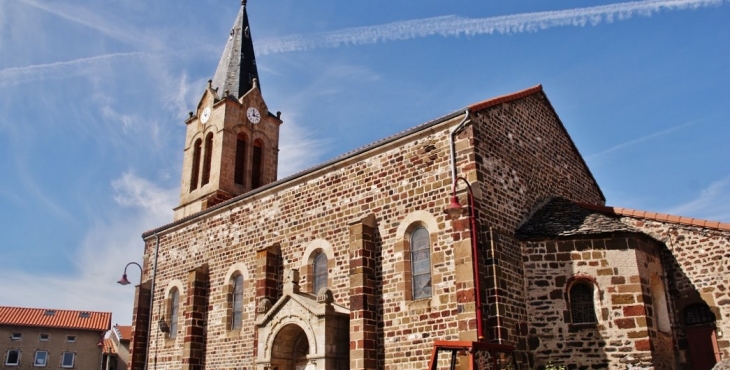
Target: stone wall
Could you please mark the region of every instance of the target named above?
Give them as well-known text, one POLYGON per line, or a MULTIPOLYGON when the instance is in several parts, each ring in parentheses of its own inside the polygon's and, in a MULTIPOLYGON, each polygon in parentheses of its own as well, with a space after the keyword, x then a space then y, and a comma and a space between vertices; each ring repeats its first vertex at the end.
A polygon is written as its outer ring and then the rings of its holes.
POLYGON ((730 342, 724 334, 730 332, 730 268, 730 231, 723 229, 699 227, 678 222, 679 217, 672 217, 672 220, 658 221, 633 217, 623 217, 621 221, 634 227, 664 243, 665 249, 663 260, 666 270, 666 282, 670 294, 672 322, 677 338, 677 343, 680 354, 680 366, 685 369, 691 368, 687 351, 688 347, 683 317, 684 309, 691 304, 706 302, 716 317, 717 335, 717 343, 724 359, 730 355, 730 342))
POLYGON ((662 275, 660 244, 640 234, 624 235, 608 235, 601 237, 526 242, 523 247, 528 304, 529 328, 528 344, 535 357, 535 366, 542 366, 549 363, 566 365, 570 368, 618 368, 630 365, 663 369, 673 368, 671 357, 671 342, 664 333, 659 333, 656 327, 650 280, 653 275, 662 275), (568 295, 571 282, 576 279, 591 281, 594 287, 594 303, 597 322, 593 324, 572 324, 568 295))
POLYGON ((522 258, 520 244, 513 236, 515 230, 541 200, 551 196, 560 196, 571 200, 595 204, 603 204, 604 198, 595 181, 562 124, 542 91, 523 98, 489 107, 474 114, 473 139, 474 152, 468 156, 468 161, 458 162, 458 173, 465 173, 469 176, 468 170, 476 166, 477 171, 469 181, 478 181, 480 186, 476 189, 481 229, 483 276, 487 293, 490 325, 494 325, 495 295, 499 296, 506 342, 517 345, 519 359, 524 363, 529 363, 525 330, 528 319, 526 315, 522 258), (493 227, 495 238, 496 265, 489 265, 489 227, 493 227), (495 267, 497 271, 499 289, 495 293, 492 275, 495 267))

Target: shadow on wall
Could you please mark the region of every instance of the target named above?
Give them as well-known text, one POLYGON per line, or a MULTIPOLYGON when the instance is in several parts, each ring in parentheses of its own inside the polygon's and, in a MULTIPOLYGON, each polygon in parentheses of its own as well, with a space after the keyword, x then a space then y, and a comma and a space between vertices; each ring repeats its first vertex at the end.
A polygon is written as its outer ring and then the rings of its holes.
MULTIPOLYGON (((696 275, 703 270, 700 266, 691 266, 692 271, 685 271, 686 266, 679 262, 674 253, 669 248, 673 243, 671 238, 662 249, 662 261, 665 268, 665 277, 664 281, 668 289, 672 322, 672 333, 676 342, 675 350, 678 369, 709 370, 721 359, 719 343, 727 347, 727 341, 717 341, 723 334, 717 325, 717 318, 721 318, 721 309, 715 301, 713 290, 725 288, 721 286, 716 286, 709 289, 698 289, 698 282, 693 281, 688 274, 696 275)), ((683 239, 681 235, 677 235, 675 230, 674 238, 683 239)))

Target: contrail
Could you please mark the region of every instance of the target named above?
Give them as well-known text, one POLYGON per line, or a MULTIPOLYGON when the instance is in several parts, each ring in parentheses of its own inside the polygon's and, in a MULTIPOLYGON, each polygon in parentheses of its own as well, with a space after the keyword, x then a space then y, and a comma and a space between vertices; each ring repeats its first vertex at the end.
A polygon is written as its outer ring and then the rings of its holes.
POLYGON ((584 157, 589 160, 596 159, 600 157, 636 144, 644 142, 669 134, 673 132, 696 124, 701 123, 707 120, 707 118, 703 118, 691 121, 657 132, 635 139, 622 143, 618 144, 614 146, 597 153, 592 154, 584 157))
POLYGON ((539 31, 554 27, 595 25, 627 20, 635 16, 648 17, 661 11, 693 9, 722 5, 725 0, 647 0, 565 10, 529 13, 483 18, 467 18, 456 16, 446 16, 397 22, 380 25, 352 28, 329 32, 304 35, 296 35, 264 40, 257 44, 257 53, 262 55, 287 52, 326 48, 335 48, 347 45, 361 45, 426 37, 436 35, 447 37, 454 37, 462 35, 501 34, 510 34, 539 31))
POLYGON ((143 56, 146 53, 136 52, 131 52, 127 53, 117 53, 79 59, 68 61, 22 67, 4 69, 0 71, 0 87, 11 86, 33 81, 57 78, 65 78, 73 76, 89 74, 95 72, 94 66, 101 62, 105 62, 113 59, 143 56))

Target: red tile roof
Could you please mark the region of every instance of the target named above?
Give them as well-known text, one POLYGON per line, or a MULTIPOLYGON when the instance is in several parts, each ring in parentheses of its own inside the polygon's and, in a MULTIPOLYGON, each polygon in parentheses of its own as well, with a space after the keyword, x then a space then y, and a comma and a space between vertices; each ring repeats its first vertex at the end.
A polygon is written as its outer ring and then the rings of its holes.
POLYGON ((602 206, 584 203, 577 203, 582 208, 606 214, 644 219, 663 222, 699 227, 715 229, 725 231, 730 231, 730 223, 725 223, 682 216, 678 216, 667 214, 617 207, 602 206))
POLYGON ((471 105, 467 108, 473 112, 479 111, 483 109, 498 105, 507 102, 523 98, 534 94, 543 91, 542 84, 520 91, 509 94, 496 97, 477 103, 471 105))
POLYGON ((130 340, 131 338, 132 326, 124 326, 116 324, 114 327, 120 340, 130 340))
POLYGON ((106 337, 103 341, 103 353, 106 354, 116 354, 117 352, 115 348, 114 344, 112 340, 106 337))
POLYGON ((111 312, 106 312, 76 311, 72 310, 47 309, 12 307, 0 306, 0 325, 30 326, 88 330, 105 331, 111 329, 111 312))

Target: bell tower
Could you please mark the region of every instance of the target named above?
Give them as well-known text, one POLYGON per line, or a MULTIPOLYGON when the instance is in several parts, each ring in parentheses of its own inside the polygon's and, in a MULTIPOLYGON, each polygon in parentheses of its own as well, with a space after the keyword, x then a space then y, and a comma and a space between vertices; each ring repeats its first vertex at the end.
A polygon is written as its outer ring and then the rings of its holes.
POLYGON ((246 6, 246 0, 242 0, 238 15, 228 36, 228 40, 213 78, 209 81, 195 110, 186 121, 186 133, 179 206, 175 208, 174 220, 178 220, 206 209, 241 194, 275 181, 277 177, 280 113, 275 114, 270 113, 261 93, 251 33, 246 6))

